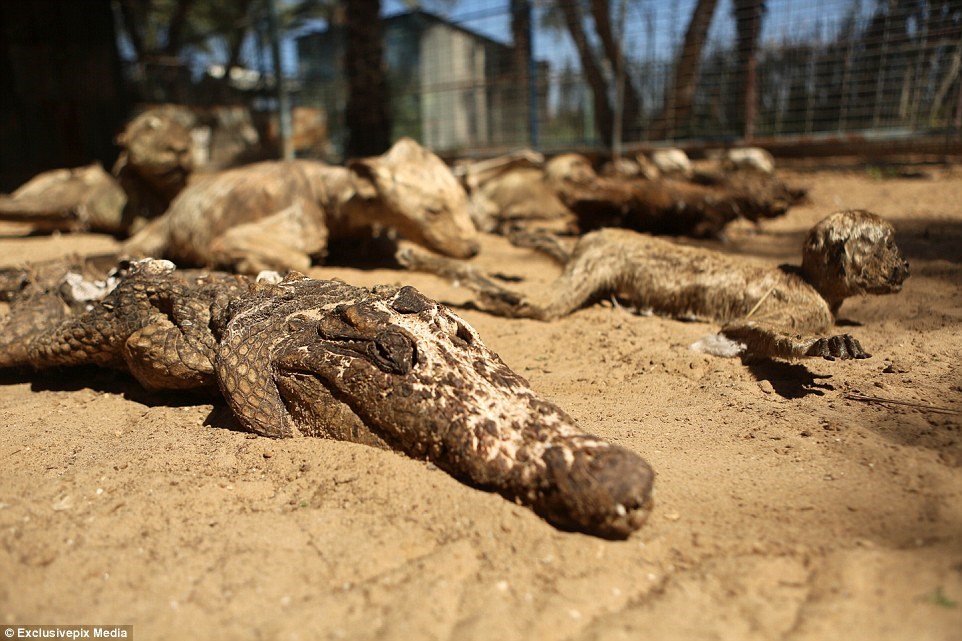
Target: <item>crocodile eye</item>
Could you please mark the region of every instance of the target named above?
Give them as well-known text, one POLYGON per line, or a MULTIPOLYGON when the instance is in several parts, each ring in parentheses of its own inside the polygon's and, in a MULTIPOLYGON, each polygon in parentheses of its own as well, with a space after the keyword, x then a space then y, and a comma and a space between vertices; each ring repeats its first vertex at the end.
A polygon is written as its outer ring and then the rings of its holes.
POLYGON ((398 331, 386 330, 378 334, 368 347, 367 353, 376 366, 388 373, 404 375, 409 372, 418 361, 416 342, 409 336, 398 331))
POLYGON ((287 329, 291 332, 298 332, 315 327, 317 323, 316 319, 312 319, 302 315, 294 315, 287 318, 287 329))

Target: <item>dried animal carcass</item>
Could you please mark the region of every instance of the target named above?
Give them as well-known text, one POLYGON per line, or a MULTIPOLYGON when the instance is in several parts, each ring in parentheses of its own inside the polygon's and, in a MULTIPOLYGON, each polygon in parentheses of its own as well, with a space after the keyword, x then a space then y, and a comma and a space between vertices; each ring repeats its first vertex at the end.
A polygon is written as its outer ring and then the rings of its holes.
POLYGON ((407 268, 453 277, 477 293, 475 306, 499 315, 550 320, 562 317, 599 298, 613 296, 631 306, 666 316, 722 322, 721 334, 741 347, 736 350, 750 355, 791 359, 814 356, 829 358, 864 358, 869 356, 857 340, 848 334, 830 336, 839 307, 848 296, 897 293, 910 272, 894 241, 894 228, 882 218, 860 209, 836 212, 813 227, 804 241, 802 268, 770 268, 745 258, 702 248, 682 246, 663 239, 619 229, 598 230, 581 238, 568 258, 560 278, 529 297, 507 289, 470 266, 407 248, 398 257, 407 268))
POLYGON ((188 179, 195 168, 194 143, 190 130, 178 118, 176 110, 170 108, 156 107, 143 112, 132 119, 115 140, 122 149, 112 171, 128 198, 117 231, 127 234, 136 232, 151 220, 161 215, 168 207, 175 196, 187 185, 188 179))
POLYGON ((584 232, 604 227, 621 227, 653 233, 711 237, 719 235, 726 224, 740 216, 739 206, 726 193, 711 188, 680 181, 661 179, 653 180, 615 176, 602 177, 596 173, 587 158, 578 154, 563 154, 551 159, 546 166, 547 181, 555 190, 563 203, 576 214, 579 228, 584 232))
POLYGON ((242 425, 253 433, 275 437, 320 436, 389 448, 431 461, 457 478, 528 505, 553 524, 610 538, 624 538, 643 525, 652 505, 653 470, 638 454, 581 431, 568 414, 536 393, 483 344, 477 332, 458 316, 410 287, 358 288, 339 281, 315 280, 294 272, 278 282, 254 282, 239 275, 211 272, 177 272, 168 261, 149 259, 119 266, 122 273, 115 288, 84 311, 68 315, 56 295, 23 295, 0 322, 0 368, 22 366, 42 368, 92 364, 130 372, 145 388, 170 390, 219 389, 242 425))
POLYGON ((575 216, 560 200, 556 192, 545 180, 543 155, 526 149, 503 156, 477 161, 461 161, 454 166, 455 173, 460 176, 469 196, 471 213, 479 230, 509 236, 516 232, 549 231, 557 233, 575 233, 577 229, 575 216))
POLYGON ((168 211, 126 242, 122 250, 132 256, 166 257, 179 263, 222 267, 251 274, 264 270, 306 269, 313 260, 324 258, 330 240, 370 237, 376 228, 394 230, 407 239, 448 256, 467 258, 476 254, 479 248, 476 230, 468 212, 466 192, 440 158, 410 139, 403 138, 382 156, 350 161, 345 168, 311 160, 271 161, 240 167, 195 180, 175 198, 168 211))
POLYGON ((126 195, 114 178, 107 173, 99 164, 95 163, 84 167, 53 170, 39 174, 9 195, 0 195, 0 219, 28 223, 38 231, 81 231, 92 230, 114 232, 120 231, 122 213, 127 200, 126 195))
POLYGON ((117 139, 121 151, 111 176, 98 164, 69 169, 56 169, 39 174, 9 195, 0 196, 0 219, 24 222, 41 231, 96 231, 125 235, 140 228, 148 221, 163 213, 180 190, 184 188, 193 169, 192 144, 188 131, 174 119, 161 112, 148 111, 130 121, 117 139))

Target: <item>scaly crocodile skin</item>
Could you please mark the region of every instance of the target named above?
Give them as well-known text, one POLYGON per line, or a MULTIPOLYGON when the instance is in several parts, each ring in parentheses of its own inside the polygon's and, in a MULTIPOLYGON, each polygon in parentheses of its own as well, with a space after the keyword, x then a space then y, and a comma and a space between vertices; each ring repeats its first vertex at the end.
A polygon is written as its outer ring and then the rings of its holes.
MULTIPOLYGON (((0 341, 0 367, 27 364, 39 367, 88 363, 127 369, 146 387, 172 389, 218 387, 242 424, 251 431, 268 436, 318 435, 397 449, 411 456, 428 459, 457 478, 526 504, 555 525, 608 537, 625 537, 643 524, 650 509, 654 474, 646 462, 633 452, 583 432, 559 407, 538 397, 524 379, 508 368, 465 321, 410 287, 357 288, 338 281, 313 280, 295 272, 276 285, 218 273, 176 272, 168 262, 149 260, 134 263, 115 289, 85 312, 33 328, 25 350, 0 341)), ((4 326, 28 316, 35 298, 15 302, 4 326)))

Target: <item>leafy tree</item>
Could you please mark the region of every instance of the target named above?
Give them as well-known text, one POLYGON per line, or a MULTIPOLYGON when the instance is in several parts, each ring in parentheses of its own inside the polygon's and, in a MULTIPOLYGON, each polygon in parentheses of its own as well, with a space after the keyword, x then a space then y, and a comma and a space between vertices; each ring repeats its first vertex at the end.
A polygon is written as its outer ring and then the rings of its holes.
MULTIPOLYGON (((267 0, 118 0, 121 24, 137 63, 145 63, 167 58, 184 58, 192 49, 212 53, 218 44, 223 44, 227 53, 226 64, 227 69, 239 65, 243 46, 258 25, 267 19, 267 0)), ((280 6, 279 17, 282 28, 287 30, 299 28, 312 19, 330 20, 336 8, 336 0, 293 0, 280 6)))

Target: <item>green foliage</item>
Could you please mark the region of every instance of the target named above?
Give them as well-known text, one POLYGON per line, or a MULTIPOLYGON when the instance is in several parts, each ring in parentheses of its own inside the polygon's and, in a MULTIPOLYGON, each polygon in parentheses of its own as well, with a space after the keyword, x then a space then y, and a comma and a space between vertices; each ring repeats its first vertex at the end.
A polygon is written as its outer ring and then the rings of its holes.
POLYGON ((922 599, 942 608, 953 609, 958 606, 958 602, 950 598, 946 595, 942 586, 938 586, 930 593, 923 595, 922 599))
MULTIPOLYGON (((268 0, 235 0, 228 2, 221 0, 123 0, 121 4, 122 26, 135 49, 138 59, 142 60, 165 53, 183 57, 189 49, 212 52, 216 41, 227 43, 229 50, 237 48, 257 24, 266 20, 268 0), (172 25, 180 12, 185 17, 180 33, 172 33, 172 25), (170 42, 173 36, 177 42, 170 42)), ((279 20, 283 30, 299 29, 312 20, 331 20, 338 0, 277 0, 279 7, 279 20)))

